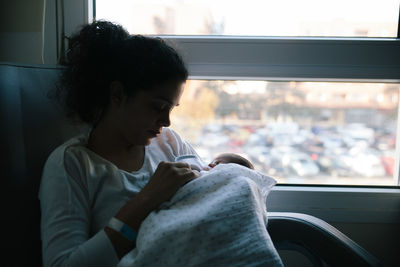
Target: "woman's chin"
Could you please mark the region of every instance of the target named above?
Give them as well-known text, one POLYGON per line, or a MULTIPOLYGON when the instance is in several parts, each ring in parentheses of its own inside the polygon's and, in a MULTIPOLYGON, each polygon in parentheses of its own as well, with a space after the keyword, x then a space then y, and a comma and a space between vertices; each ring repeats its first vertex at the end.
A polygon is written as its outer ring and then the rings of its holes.
POLYGON ((159 134, 151 133, 150 134, 145 136, 144 139, 144 145, 149 145, 151 143, 152 139, 156 138, 158 135, 159 134))
POLYGON ((152 138, 148 138, 145 143, 144 145, 146 146, 151 144, 152 138))
POLYGON ((146 145, 150 145, 150 144, 155 137, 156 136, 147 136, 143 138, 143 145, 148 146, 146 145))

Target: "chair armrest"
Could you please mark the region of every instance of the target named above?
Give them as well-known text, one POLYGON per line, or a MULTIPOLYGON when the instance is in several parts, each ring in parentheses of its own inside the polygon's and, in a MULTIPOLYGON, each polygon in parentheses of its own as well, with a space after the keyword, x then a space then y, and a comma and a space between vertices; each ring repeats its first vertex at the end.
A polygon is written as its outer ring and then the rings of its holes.
POLYGON ((313 216, 299 213, 281 212, 268 212, 268 231, 277 249, 282 249, 297 250, 306 256, 318 266, 322 260, 330 266, 379 266, 379 260, 331 225, 324 221, 313 216))

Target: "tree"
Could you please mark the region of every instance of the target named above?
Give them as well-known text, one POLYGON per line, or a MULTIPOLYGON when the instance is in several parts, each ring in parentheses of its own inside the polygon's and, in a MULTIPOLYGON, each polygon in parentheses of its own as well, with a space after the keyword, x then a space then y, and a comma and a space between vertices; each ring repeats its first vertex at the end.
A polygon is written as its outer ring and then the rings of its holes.
POLYGON ((197 137, 203 127, 211 121, 215 119, 215 110, 219 103, 218 96, 214 92, 214 91, 207 87, 207 83, 196 81, 188 81, 184 94, 182 96, 181 101, 182 105, 174 109, 172 116, 174 123, 174 128, 183 133, 186 133, 185 137, 193 139, 197 137))
POLYGON ((269 82, 267 85, 266 109, 269 116, 276 118, 280 116, 286 118, 290 117, 291 118, 295 117, 300 114, 301 110, 305 108, 298 104, 304 102, 304 96, 303 92, 297 89, 295 83, 285 82, 269 82))

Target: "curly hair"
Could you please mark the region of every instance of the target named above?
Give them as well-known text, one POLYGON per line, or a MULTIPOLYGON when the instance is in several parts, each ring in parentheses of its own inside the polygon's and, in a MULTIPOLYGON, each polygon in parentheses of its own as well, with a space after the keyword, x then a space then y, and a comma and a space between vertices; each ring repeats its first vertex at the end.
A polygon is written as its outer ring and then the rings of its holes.
POLYGON ((99 119, 98 114, 105 110, 109 103, 110 85, 112 81, 119 81, 123 84, 128 96, 132 96, 139 90, 149 90, 156 85, 171 81, 178 82, 185 82, 188 76, 188 72, 183 60, 177 51, 160 38, 131 35, 121 26, 107 21, 97 21, 85 26, 69 39, 69 47, 66 55, 65 66, 59 82, 53 95, 63 106, 69 118, 93 125, 99 119))

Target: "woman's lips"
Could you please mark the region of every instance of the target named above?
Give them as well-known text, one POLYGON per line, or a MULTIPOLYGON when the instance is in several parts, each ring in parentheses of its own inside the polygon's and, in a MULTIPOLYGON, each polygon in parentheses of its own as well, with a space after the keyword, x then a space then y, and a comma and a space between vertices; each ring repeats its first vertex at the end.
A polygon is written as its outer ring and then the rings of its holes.
POLYGON ((161 133, 160 132, 160 131, 149 130, 148 132, 152 133, 151 134, 151 135, 156 136, 161 133))

